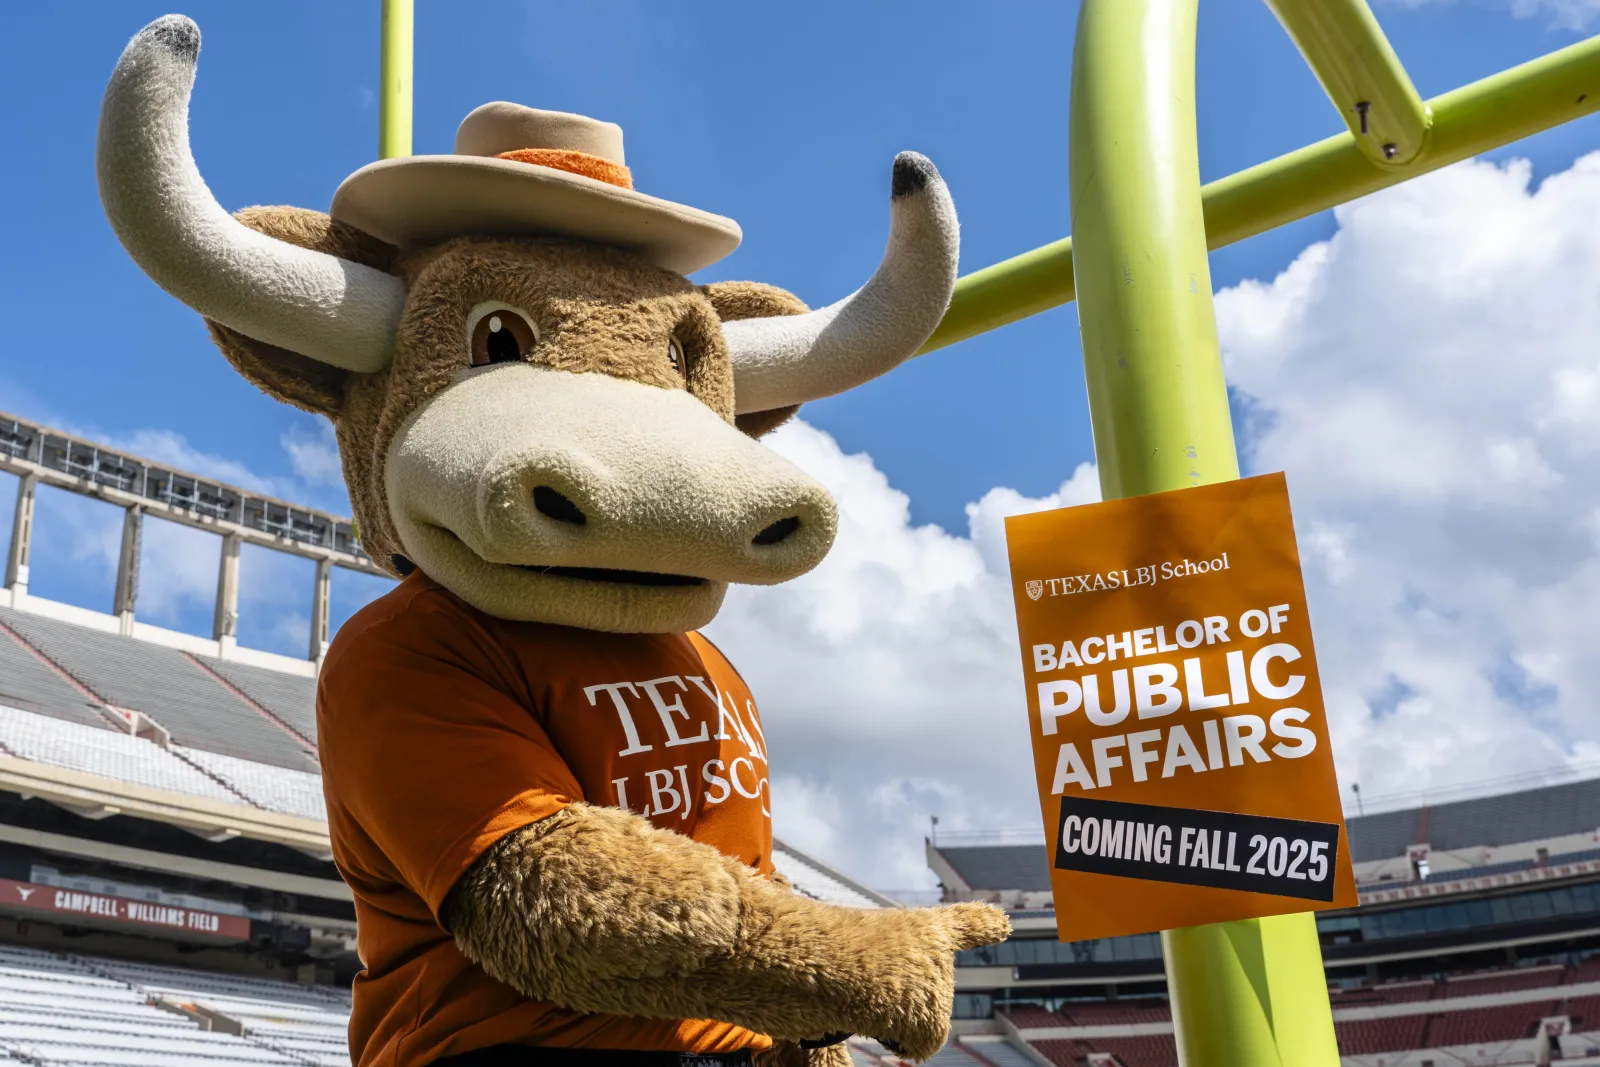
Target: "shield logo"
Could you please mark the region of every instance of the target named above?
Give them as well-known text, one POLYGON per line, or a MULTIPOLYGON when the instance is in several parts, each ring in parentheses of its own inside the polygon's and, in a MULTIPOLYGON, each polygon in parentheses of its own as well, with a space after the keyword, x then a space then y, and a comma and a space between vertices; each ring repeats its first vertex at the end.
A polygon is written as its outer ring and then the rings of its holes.
POLYGON ((1041 597, 1043 590, 1043 584, 1042 580, 1028 580, 1025 584, 1025 588, 1030 599, 1037 601, 1041 597))

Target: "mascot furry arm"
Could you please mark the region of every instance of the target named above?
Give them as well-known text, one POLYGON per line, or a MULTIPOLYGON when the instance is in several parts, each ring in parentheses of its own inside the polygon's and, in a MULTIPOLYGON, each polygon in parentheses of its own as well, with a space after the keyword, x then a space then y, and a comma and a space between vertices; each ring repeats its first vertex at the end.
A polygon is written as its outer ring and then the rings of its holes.
POLYGON ((447 907, 446 917, 464 951, 490 974, 532 996, 559 1001, 587 1012, 723 1019, 776 1036, 801 1039, 839 1033, 869 1034, 920 1060, 935 1053, 945 1042, 951 1003, 953 952, 1003 939, 1009 930, 1004 916, 988 905, 968 904, 935 909, 867 910, 824 905, 792 893, 714 850, 615 809, 574 806, 501 842, 459 883, 447 907))
MULTIPOLYGON (((563 663, 588 649, 625 663, 621 649, 673 649, 715 720, 725 710, 688 635, 714 617, 729 582, 779 583, 815 567, 831 546, 837 515, 824 489, 755 440, 808 400, 842 392, 888 371, 919 349, 946 310, 956 273, 957 225, 947 190, 929 161, 908 152, 894 161, 889 248, 876 274, 852 296, 816 312, 774 287, 750 283, 693 284, 683 276, 732 251, 739 231, 731 221, 633 192, 614 125, 494 103, 464 121, 455 155, 385 160, 360 170, 342 185, 330 215, 293 208, 252 208, 232 217, 215 202, 193 163, 186 121, 200 38, 190 20, 170 15, 146 27, 127 47, 106 90, 96 157, 104 207, 125 247, 156 282, 203 315, 228 360, 268 395, 332 419, 364 549, 399 575, 419 571, 382 610, 415 619, 418 588, 454 620, 419 651, 340 635, 318 698, 335 854, 354 885, 362 927, 400 909, 418 943, 394 967, 431 959, 457 969, 435 987, 482 989, 483 973, 532 999, 587 1017, 717 1021, 780 1041, 769 1055, 796 1063, 799 1045, 858 1031, 924 1059, 947 1036, 954 952, 1005 938, 1006 918, 988 906, 858 911, 799 898, 770 879, 770 823, 755 792, 739 817, 744 839, 712 845, 631 812, 612 772, 556 767, 544 796, 564 799, 473 852, 430 906, 395 854, 433 856, 409 834, 465 780, 510 759, 496 738, 570 731, 544 754, 558 763, 605 723, 593 690, 632 685, 590 686, 588 705, 549 696, 563 663), (379 700, 347 682, 355 659, 383 678, 451 663, 450 700, 416 700, 404 689, 379 700), (416 724, 435 732, 426 789, 369 749, 416 724), (493 706, 509 727, 480 741, 481 709, 493 706), (355 846, 375 839, 398 845, 365 863, 355 846), (583 802, 614 791, 618 807, 583 802)), ((670 716, 699 695, 674 674, 684 693, 669 705, 650 689, 671 745, 711 739, 679 736, 670 716)), ((465 1050, 450 1030, 416 1062, 465 1050)), ((356 1051, 362 1064, 412 1061, 375 1050, 377 1037, 356 1051)), ((812 1063, 841 1062, 838 1047, 812 1053, 812 1063)), ((622 756, 647 750, 631 732, 622 756)))

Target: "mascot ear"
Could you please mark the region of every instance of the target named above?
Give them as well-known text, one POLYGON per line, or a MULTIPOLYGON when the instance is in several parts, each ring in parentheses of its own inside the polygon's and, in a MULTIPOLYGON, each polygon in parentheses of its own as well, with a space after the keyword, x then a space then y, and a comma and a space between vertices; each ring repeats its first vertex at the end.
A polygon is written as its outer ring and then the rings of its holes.
MULTIPOLYGON (((700 288, 711 302, 721 321, 729 322, 738 320, 800 315, 810 311, 804 302, 786 290, 765 283, 732 281, 712 283, 700 288)), ((798 404, 763 411, 741 412, 736 417, 735 426, 751 437, 759 438, 772 431, 792 417, 800 409, 798 404)))
MULTIPOLYGON (((345 387, 354 372, 255 339, 207 318, 206 323, 216 345, 239 373, 271 397, 311 412, 336 419, 344 406, 345 387)), ((236 213, 235 218, 247 228, 298 247, 331 255, 392 274, 397 249, 355 228, 316 211, 288 206, 249 207, 236 213)))

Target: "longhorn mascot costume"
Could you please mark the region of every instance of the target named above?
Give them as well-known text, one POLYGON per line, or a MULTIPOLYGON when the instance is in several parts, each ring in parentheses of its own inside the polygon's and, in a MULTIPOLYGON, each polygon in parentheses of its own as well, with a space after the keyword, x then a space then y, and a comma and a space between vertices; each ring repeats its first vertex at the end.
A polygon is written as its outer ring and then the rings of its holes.
POLYGON ((332 419, 363 547, 404 580, 342 627, 323 665, 318 690, 318 738, 334 859, 354 894, 361 962, 349 1035, 356 1067, 557 1064, 849 1064, 843 1035, 866 1034, 916 1060, 933 1055, 948 1035, 954 951, 1002 940, 1008 921, 989 905, 873 910, 826 905, 793 893, 773 871, 765 741, 754 701, 732 665, 696 630, 713 620, 729 583, 778 584, 818 565, 836 533, 836 507, 821 486, 756 441, 809 400, 839 393, 891 370, 922 346, 947 308, 957 267, 957 221, 945 186, 928 160, 907 152, 894 160, 888 252, 875 275, 852 296, 815 312, 774 286, 736 282, 695 285, 684 276, 729 255, 741 238, 734 221, 634 191, 617 125, 499 102, 477 108, 460 125, 454 154, 390 159, 362 167, 338 188, 329 214, 289 207, 220 208, 194 166, 186 125, 201 36, 189 19, 169 15, 144 28, 124 51, 104 95, 96 162, 103 206, 124 247, 159 285, 201 314, 233 367, 270 396, 332 419))

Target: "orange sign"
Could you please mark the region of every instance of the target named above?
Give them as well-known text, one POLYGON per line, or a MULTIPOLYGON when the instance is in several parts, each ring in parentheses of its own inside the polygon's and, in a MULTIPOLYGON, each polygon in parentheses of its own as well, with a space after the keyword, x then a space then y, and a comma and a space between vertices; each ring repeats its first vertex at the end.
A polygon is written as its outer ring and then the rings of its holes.
POLYGON ((1063 941, 1097 938, 1357 903, 1285 481, 1275 475, 1008 518, 1006 529, 1059 936, 1063 941))

